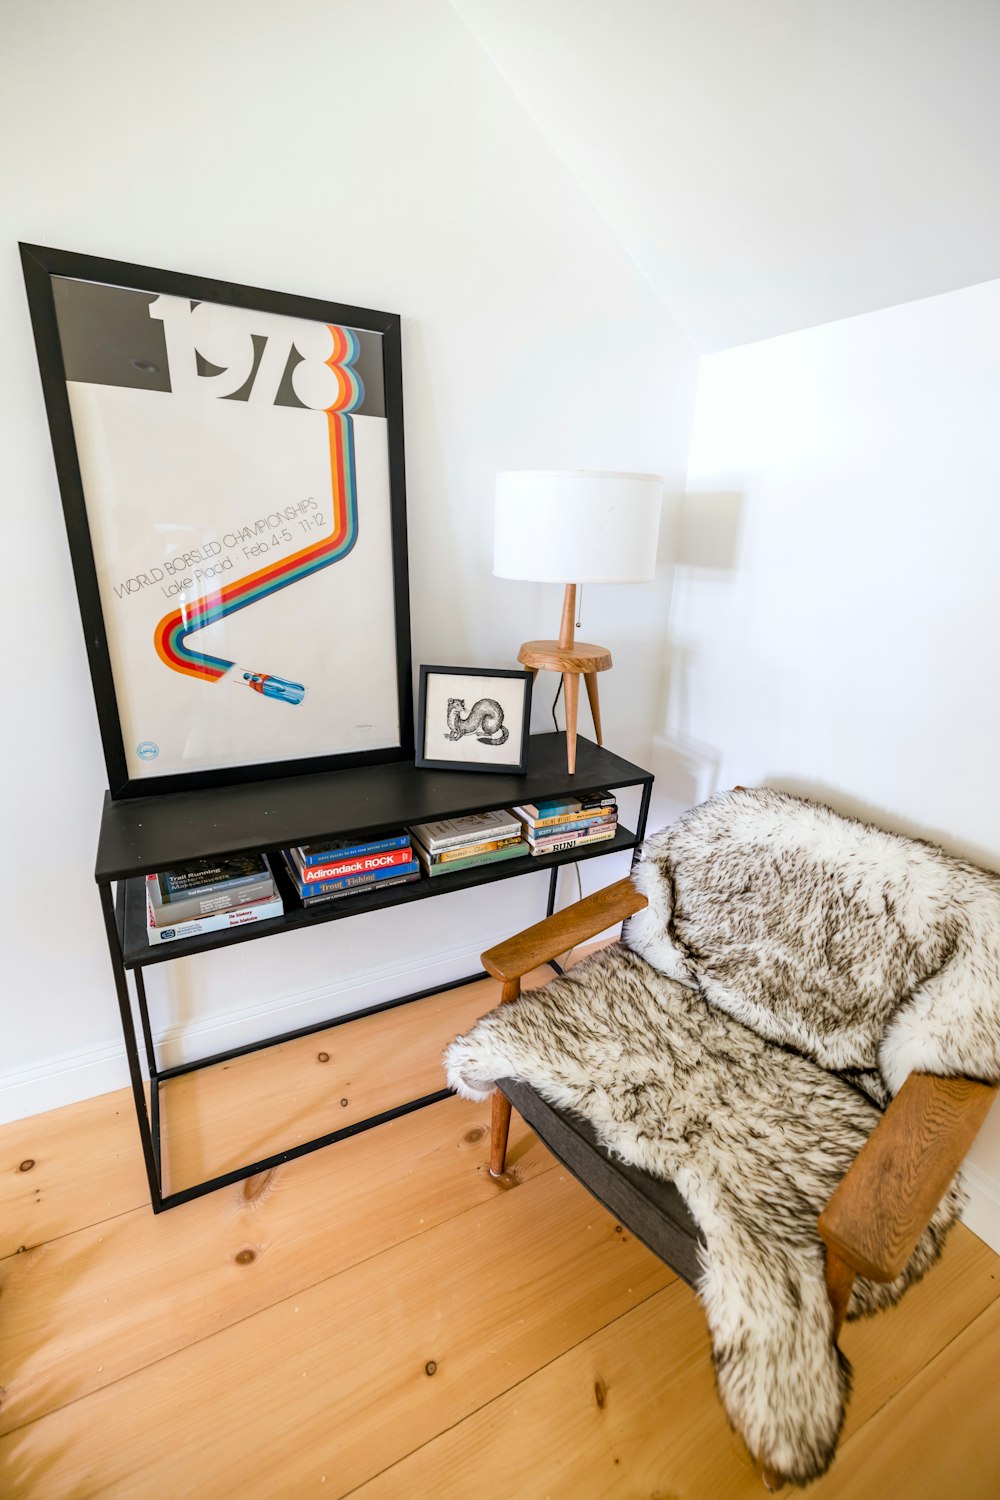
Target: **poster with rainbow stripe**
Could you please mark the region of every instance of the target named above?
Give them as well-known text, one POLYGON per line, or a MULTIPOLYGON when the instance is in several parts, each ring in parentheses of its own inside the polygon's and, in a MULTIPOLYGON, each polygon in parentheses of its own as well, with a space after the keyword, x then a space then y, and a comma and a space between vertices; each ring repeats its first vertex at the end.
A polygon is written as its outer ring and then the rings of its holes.
POLYGON ((129 777, 147 778, 390 749, 400 744, 389 461, 382 336, 368 329, 56 276, 54 298, 71 414, 129 777))

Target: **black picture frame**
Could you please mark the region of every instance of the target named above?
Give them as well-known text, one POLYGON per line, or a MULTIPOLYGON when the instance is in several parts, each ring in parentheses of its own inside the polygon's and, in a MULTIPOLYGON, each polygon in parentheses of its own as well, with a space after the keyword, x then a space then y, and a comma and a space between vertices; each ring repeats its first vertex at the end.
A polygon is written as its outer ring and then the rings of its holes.
MULTIPOLYGON (((419 671, 415 764, 419 769, 464 770, 480 773, 493 771, 503 774, 525 774, 527 767, 533 672, 521 670, 432 665, 421 665, 419 671), (443 678, 492 680, 505 683, 520 682, 521 694, 517 707, 520 714, 520 724, 515 735, 510 740, 510 751, 504 756, 487 756, 481 750, 476 759, 427 754, 427 714, 435 690, 430 679, 443 678)), ((508 751, 508 742, 493 744, 476 736, 476 742, 501 751, 508 751)), ((478 698, 465 709, 466 723, 479 705, 478 698)), ((471 728, 465 728, 455 745, 476 732, 471 728)), ((494 735, 505 730, 503 709, 499 726, 493 731, 494 735)), ((489 719, 485 726, 489 735, 489 719)), ((461 723, 461 709, 457 716, 461 723)))
MULTIPOLYGON (((30 244, 21 244, 21 258, 111 795, 116 798, 144 796, 359 766, 412 760, 414 750, 401 357, 400 315, 30 244), (381 416, 385 416, 389 503, 388 527, 390 562, 384 567, 386 598, 390 588, 394 615, 394 654, 397 733, 392 744, 279 758, 136 776, 134 762, 142 744, 126 749, 88 509, 72 413, 54 289, 55 278, 188 300, 192 311, 202 303, 329 324, 381 338, 381 416)), ((283 679, 244 675, 246 681, 281 683, 283 679)), ((385 701, 392 702, 392 691, 382 678, 385 701)), ((294 372, 294 350, 283 378, 294 372)), ((263 359, 258 350, 250 381, 263 359)), ((132 359, 132 367, 141 371, 144 361, 132 359)), ((169 371, 162 389, 171 392, 169 371)), ((283 405, 303 405, 293 397, 283 405)))

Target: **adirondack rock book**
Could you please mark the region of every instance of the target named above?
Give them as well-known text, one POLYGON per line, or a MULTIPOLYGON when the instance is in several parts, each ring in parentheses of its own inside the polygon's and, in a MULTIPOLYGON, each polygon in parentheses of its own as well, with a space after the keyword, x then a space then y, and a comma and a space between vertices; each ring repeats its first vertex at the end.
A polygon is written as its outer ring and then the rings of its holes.
POLYGON ((306 864, 302 858, 300 849, 293 848, 290 852, 300 877, 304 882, 311 883, 386 870, 395 866, 409 863, 412 857, 409 845, 405 844, 401 847, 343 858, 327 862, 306 864))

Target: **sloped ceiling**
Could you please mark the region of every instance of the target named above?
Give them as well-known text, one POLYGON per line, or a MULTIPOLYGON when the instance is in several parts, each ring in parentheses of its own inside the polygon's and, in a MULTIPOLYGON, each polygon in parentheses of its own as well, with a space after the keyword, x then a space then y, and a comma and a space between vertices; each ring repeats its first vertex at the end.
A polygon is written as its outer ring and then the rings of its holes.
POLYGON ((696 346, 709 352, 1000 277, 1000 0, 506 0, 451 0, 454 6, 696 346))

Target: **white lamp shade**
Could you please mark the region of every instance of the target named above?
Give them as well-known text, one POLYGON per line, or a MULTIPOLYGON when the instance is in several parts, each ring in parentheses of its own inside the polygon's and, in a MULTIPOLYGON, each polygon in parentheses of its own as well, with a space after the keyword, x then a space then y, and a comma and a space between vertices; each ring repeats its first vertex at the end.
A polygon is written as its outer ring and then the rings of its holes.
POLYGON ((579 470, 575 471, 516 471, 497 475, 493 575, 517 580, 582 584, 650 581, 654 576, 664 480, 652 475, 579 470))

